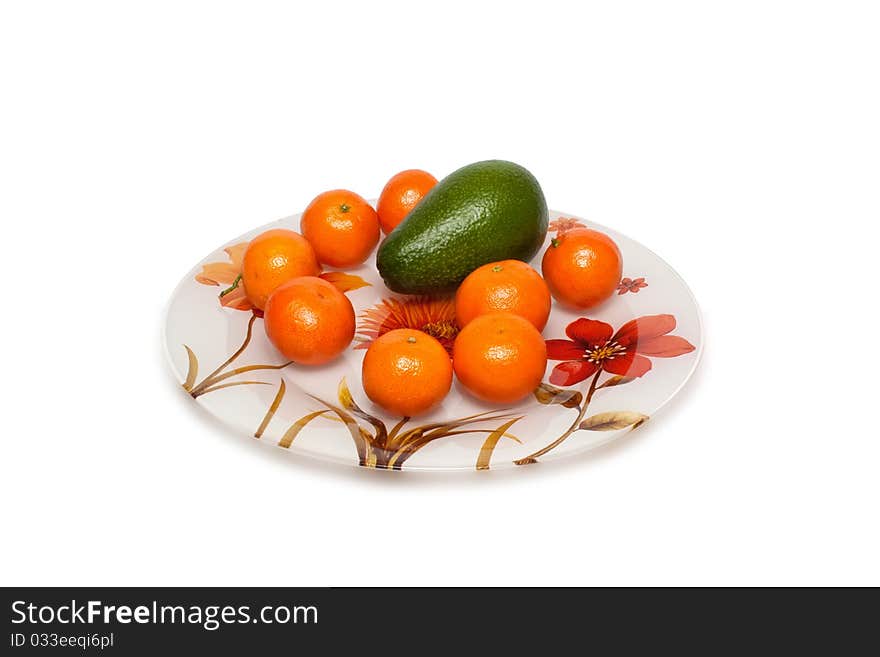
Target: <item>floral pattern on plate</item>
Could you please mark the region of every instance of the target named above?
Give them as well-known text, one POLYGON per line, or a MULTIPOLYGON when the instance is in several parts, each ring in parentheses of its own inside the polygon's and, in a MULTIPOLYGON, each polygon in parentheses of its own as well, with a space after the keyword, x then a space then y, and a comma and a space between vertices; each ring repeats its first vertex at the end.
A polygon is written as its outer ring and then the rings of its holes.
MULTIPOLYGON (((393 418, 367 400, 360 387, 360 363, 366 346, 389 329, 408 327, 426 331, 450 349, 458 331, 452 298, 411 297, 389 294, 371 261, 354 271, 327 271, 321 276, 349 295, 358 316, 358 333, 350 349, 332 365, 310 369, 282 361, 263 333, 261 313, 248 303, 241 279, 241 260, 250 238, 269 228, 297 226, 298 216, 255 229, 206 258, 181 283, 170 302, 165 329, 167 354, 183 388, 212 414, 235 429, 292 451, 375 469, 490 469, 564 457, 592 448, 640 426, 680 389, 692 372, 699 356, 701 324, 694 299, 676 273, 646 248, 614 231, 573 217, 552 213, 549 235, 586 225, 610 234, 621 248, 627 267, 644 275, 634 279, 623 278, 616 295, 588 314, 555 305, 545 332, 549 362, 545 382, 527 399, 508 408, 495 407, 475 400, 458 383, 439 409, 422 418, 393 418), (652 281, 652 295, 625 294, 647 287, 648 276, 652 281), (199 370, 208 362, 213 369, 203 377, 199 370), (208 286, 220 289, 208 295, 208 286)), ((540 268, 541 249, 532 265, 540 268)))

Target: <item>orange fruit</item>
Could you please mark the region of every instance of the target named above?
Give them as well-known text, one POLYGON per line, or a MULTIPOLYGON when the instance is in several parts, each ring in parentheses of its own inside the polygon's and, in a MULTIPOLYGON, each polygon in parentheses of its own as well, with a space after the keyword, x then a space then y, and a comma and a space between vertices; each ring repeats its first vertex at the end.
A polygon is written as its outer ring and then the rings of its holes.
POLYGON ((301 216, 301 229, 304 236, 312 245, 320 262, 336 268, 344 268, 356 266, 364 262, 376 246, 380 236, 379 223, 377 213, 368 202, 356 193, 346 190, 339 189, 325 192, 314 198, 301 216))
POLYGON ((538 330, 527 319, 511 313, 491 313, 478 316, 465 326, 457 336, 453 349, 453 365, 455 373, 461 383, 475 396, 488 402, 509 403, 516 402, 533 392, 541 382, 545 372, 547 360, 545 341, 538 330))
POLYGON ((270 341, 286 358, 302 365, 320 365, 337 357, 352 341, 355 331, 355 313, 349 299, 332 284, 320 278, 308 276, 293 279, 281 285, 270 296, 264 312, 265 330, 270 341))
POLYGON ((242 280, 247 297, 254 306, 262 310, 270 294, 281 284, 293 278, 303 276, 317 276, 321 270, 312 246, 303 236, 291 230, 283 229, 271 229, 257 236, 250 242, 243 255, 242 272, 242 280))
POLYGON ((396 329, 382 335, 369 346, 363 362, 362 377, 364 391, 371 400, 384 409, 394 414, 411 417, 426 412, 440 403, 451 388, 453 372, 448 353, 438 340, 424 332, 412 329, 396 329))
POLYGON ((458 288, 455 299, 456 315, 459 325, 463 327, 479 315, 494 312, 510 312, 529 320, 539 331, 543 330, 549 316, 551 305, 550 293, 545 282, 533 268, 524 262, 516 260, 505 260, 481 266, 468 275, 458 288))
POLYGON ((377 210, 382 229, 386 234, 391 232, 438 182, 436 178, 428 172, 417 169, 409 169, 396 174, 387 182, 380 195, 377 206, 377 210))
POLYGON ((605 234, 588 228, 576 228, 559 235, 553 240, 544 255, 542 263, 542 272, 552 294, 558 301, 580 309, 592 308, 610 297, 618 287, 622 274, 622 256, 615 242, 605 234))

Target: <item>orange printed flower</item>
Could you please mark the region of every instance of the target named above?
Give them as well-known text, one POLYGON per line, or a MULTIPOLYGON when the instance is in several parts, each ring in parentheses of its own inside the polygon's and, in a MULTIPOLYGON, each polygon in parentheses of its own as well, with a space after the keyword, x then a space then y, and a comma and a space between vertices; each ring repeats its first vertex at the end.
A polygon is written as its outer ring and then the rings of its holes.
MULTIPOLYGON (((246 296, 242 282, 242 261, 249 242, 244 242, 223 249, 230 258, 230 262, 214 262, 203 265, 202 272, 194 276, 197 282, 207 285, 221 285, 229 286, 220 292, 219 299, 222 306, 245 311, 251 311, 262 317, 262 311, 253 307, 246 296)), ((332 284, 344 293, 361 288, 370 284, 358 276, 339 271, 330 271, 320 274, 321 278, 332 284)))
POLYGON ((640 289, 648 286, 643 276, 635 279, 632 279, 625 277, 620 282, 617 289, 619 296, 628 292, 637 293, 640 289))
POLYGON ((391 298, 383 300, 378 304, 362 312, 357 339, 359 343, 355 348, 365 349, 377 338, 392 330, 403 328, 420 330, 434 337, 451 353, 453 343, 460 329, 455 318, 454 300, 447 298, 414 297, 405 299, 391 298))
POLYGON ((575 228, 584 227, 584 225, 579 219, 560 217, 550 222, 547 230, 557 232, 557 236, 575 228))
POLYGON ((230 258, 230 262, 214 262, 203 265, 201 273, 195 276, 195 281, 207 285, 223 285, 227 286, 219 295, 220 305, 238 310, 249 311, 253 309, 245 294, 241 281, 242 262, 244 253, 250 242, 243 242, 223 249, 230 258))

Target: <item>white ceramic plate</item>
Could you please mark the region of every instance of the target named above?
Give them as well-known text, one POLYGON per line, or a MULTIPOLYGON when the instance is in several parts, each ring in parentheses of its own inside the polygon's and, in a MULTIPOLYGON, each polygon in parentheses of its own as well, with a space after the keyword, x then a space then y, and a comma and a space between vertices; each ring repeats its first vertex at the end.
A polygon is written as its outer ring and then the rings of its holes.
MULTIPOLYGON (((577 313, 554 304, 544 335, 545 339, 567 339, 566 328, 581 316, 606 323, 611 328, 589 323, 592 338, 581 341, 585 360, 611 335, 639 354, 638 361, 644 369, 646 357, 652 368, 640 377, 620 377, 601 368, 573 386, 546 386, 511 408, 492 407, 474 398, 456 382, 441 407, 394 430, 402 418, 390 416, 370 402, 361 389, 360 374, 365 342, 358 339, 334 362, 317 368, 283 364, 283 359, 266 338, 262 320, 249 309, 239 287, 222 297, 217 296, 234 282, 243 245, 262 231, 279 226, 299 230, 299 214, 255 229, 212 252, 185 276, 169 301, 163 337, 169 363, 184 389, 204 408, 245 437, 280 446, 281 450, 342 463, 380 469, 449 470, 497 469, 570 456, 596 447, 640 426, 676 394, 695 370, 702 346, 702 328, 697 304, 687 286, 671 267, 644 246, 608 228, 552 211, 547 240, 574 220, 609 234, 618 243, 624 258, 624 278, 618 293, 596 309, 577 313), (618 331, 629 321, 639 318, 638 322, 618 331)), ((452 304, 393 294, 384 286, 371 257, 364 265, 344 273, 357 278, 337 278, 337 283, 368 284, 346 291, 358 315, 359 336, 366 339, 380 322, 389 330, 408 322, 420 329, 428 317, 434 327, 454 323, 452 304)), ((545 383, 560 361, 549 360, 545 383)), ((543 247, 531 264, 539 271, 543 247)))

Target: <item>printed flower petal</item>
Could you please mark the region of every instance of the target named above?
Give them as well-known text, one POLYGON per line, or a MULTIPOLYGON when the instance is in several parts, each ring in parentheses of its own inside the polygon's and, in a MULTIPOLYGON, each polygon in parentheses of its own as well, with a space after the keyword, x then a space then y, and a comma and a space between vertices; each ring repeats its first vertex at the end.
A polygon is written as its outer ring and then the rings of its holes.
POLYGON ((630 351, 622 357, 618 357, 612 360, 604 360, 604 370, 611 373, 629 377, 640 377, 652 369, 651 361, 647 358, 633 353, 630 351))
POLYGON ((224 250, 229 257, 231 262, 239 268, 240 271, 243 261, 244 254, 250 242, 244 242, 225 248, 224 250))
POLYGON ((439 340, 451 355, 453 342, 459 330, 455 317, 455 307, 453 298, 410 297, 405 299, 394 298, 384 299, 378 304, 365 310, 361 315, 355 349, 367 348, 376 338, 392 330, 400 328, 412 328, 423 331, 439 340))
POLYGON ((603 369, 611 373, 623 375, 627 373, 636 354, 635 350, 630 348, 622 353, 618 353, 612 358, 606 358, 601 361, 603 369))
POLYGON ((642 354, 655 357, 673 357, 694 351, 695 347, 685 339, 678 336, 666 335, 643 341, 640 340, 637 346, 637 351, 642 354))
POLYGON ((217 285, 221 284, 228 285, 232 283, 239 274, 241 269, 232 263, 217 262, 203 265, 202 272, 195 276, 195 280, 200 283, 207 285, 217 285))
POLYGON ((556 232, 560 235, 569 230, 580 227, 584 227, 584 225, 579 219, 561 217, 549 222, 548 231, 552 232, 556 232))
POLYGON ((243 242, 223 249, 230 259, 230 262, 216 262, 203 265, 202 272, 195 276, 195 280, 200 283, 208 285, 231 284, 238 276, 241 272, 244 253, 250 242, 243 242))
POLYGON ((578 360, 582 358, 585 352, 584 345, 574 341, 558 339, 546 340, 547 354, 547 358, 551 360, 578 360))
POLYGON ((593 374, 596 370, 596 364, 585 361, 567 361, 559 364, 555 366, 551 373, 550 382, 556 385, 565 386, 570 386, 580 382, 593 374))
POLYGON ((601 346, 610 340, 613 333, 613 328, 608 324, 604 322, 584 318, 580 318, 569 324, 565 331, 568 337, 577 342, 591 347, 596 346, 601 346))
POLYGON ((624 346, 633 345, 640 341, 646 341, 671 332, 676 327, 676 321, 673 315, 665 314, 639 317, 624 324, 617 332, 614 338, 618 343, 624 346))
POLYGON ((220 297, 220 302, 221 306, 228 307, 233 309, 245 311, 252 310, 253 308, 246 295, 243 285, 239 284, 236 288, 220 297))
POLYGON ((344 293, 350 291, 372 285, 360 277, 340 271, 323 272, 319 277, 332 284, 340 291, 344 293))
POLYGON ((644 277, 640 277, 631 281, 631 284, 638 285, 636 286, 642 287, 646 286, 644 277))

